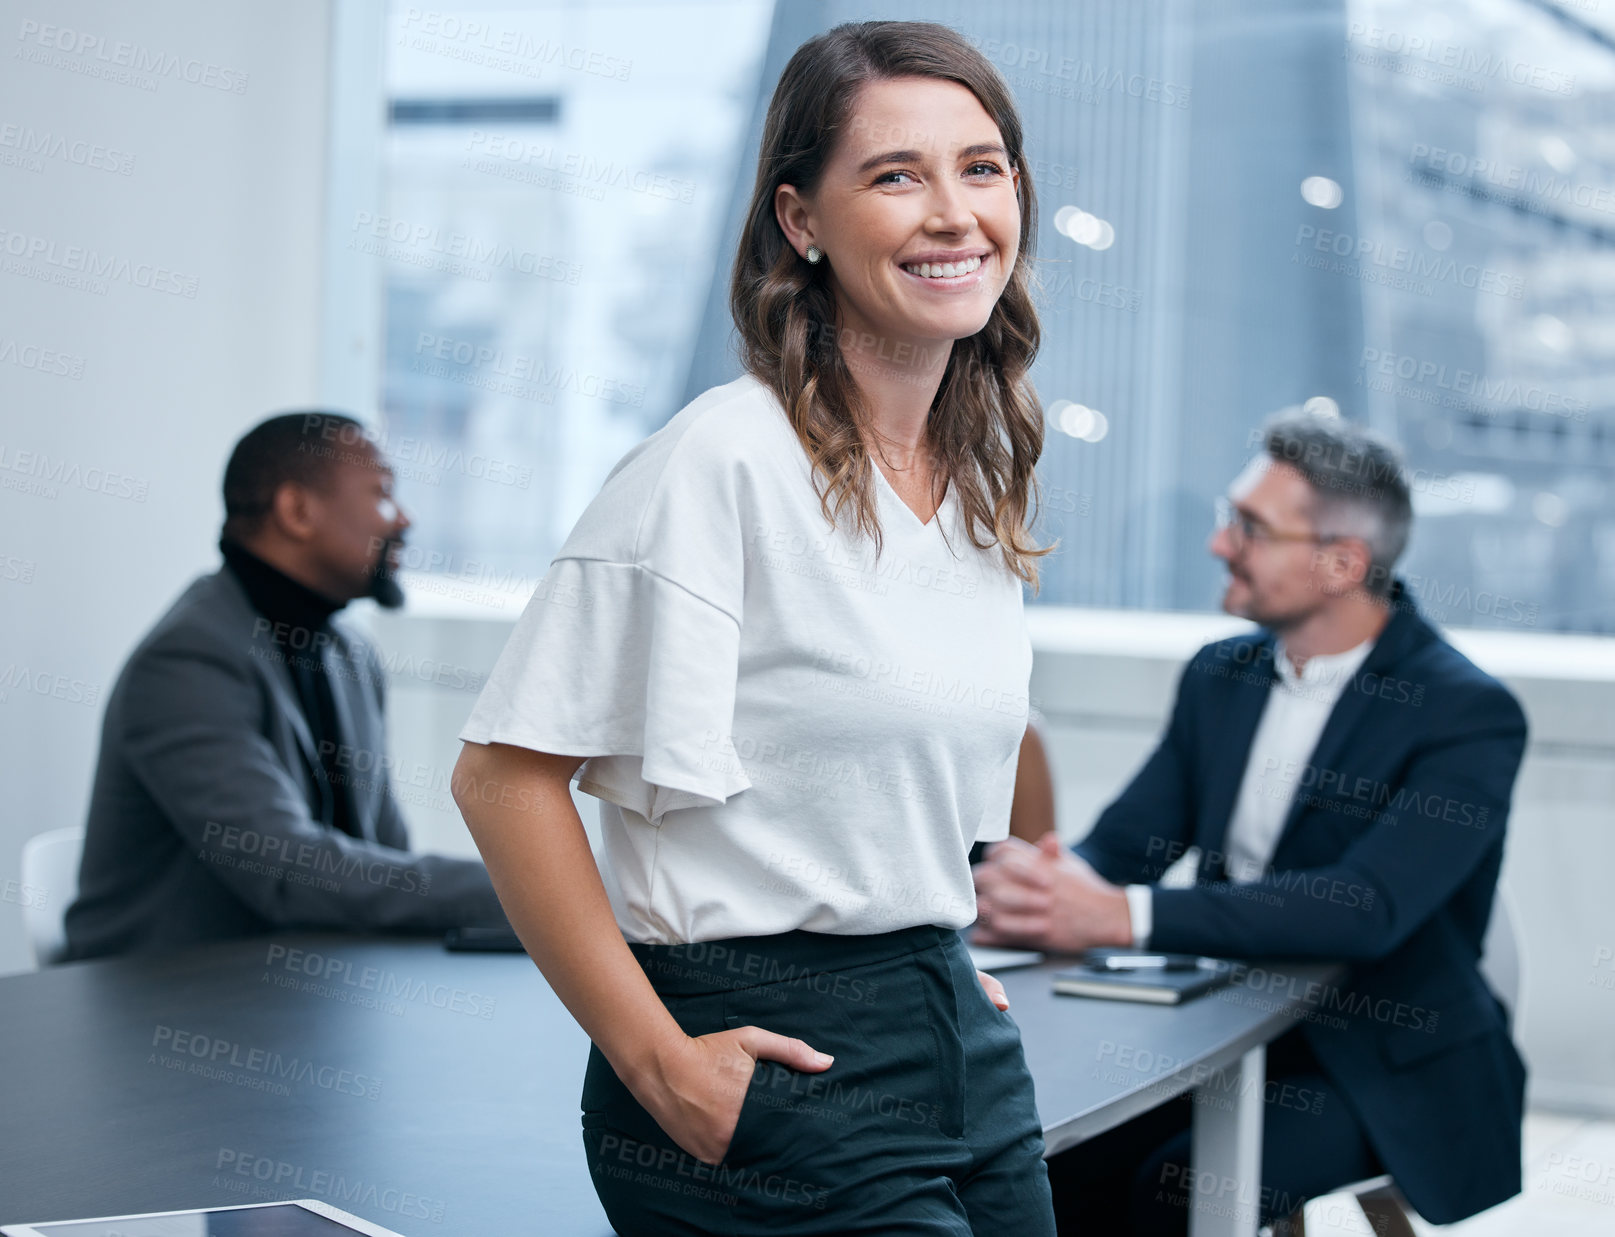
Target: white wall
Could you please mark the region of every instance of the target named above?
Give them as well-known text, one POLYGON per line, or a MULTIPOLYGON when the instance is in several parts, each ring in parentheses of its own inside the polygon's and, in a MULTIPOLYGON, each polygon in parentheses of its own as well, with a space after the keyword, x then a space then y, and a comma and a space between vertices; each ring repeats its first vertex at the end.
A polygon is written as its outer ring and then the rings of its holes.
POLYGON ((318 401, 328 34, 326 0, 249 5, 188 0, 133 6, 113 0, 0 4, 0 435, 0 750, 5 776, 0 822, 0 974, 27 967, 16 882, 21 843, 36 832, 83 821, 105 695, 129 649, 190 578, 216 565, 222 464, 239 433, 268 413, 318 401), (68 247, 82 247, 118 264, 96 292, 52 282, 78 260, 68 247), (16 488, 31 481, 25 451, 65 465, 51 496, 16 488), (150 265, 194 281, 194 296, 136 286, 150 265), (105 77, 132 55, 160 64, 145 87, 105 77), (36 348, 67 356, 70 377, 21 364, 36 348), (112 171, 73 162, 94 147, 117 153, 112 171), (186 80, 186 75, 244 87, 239 91, 186 80))

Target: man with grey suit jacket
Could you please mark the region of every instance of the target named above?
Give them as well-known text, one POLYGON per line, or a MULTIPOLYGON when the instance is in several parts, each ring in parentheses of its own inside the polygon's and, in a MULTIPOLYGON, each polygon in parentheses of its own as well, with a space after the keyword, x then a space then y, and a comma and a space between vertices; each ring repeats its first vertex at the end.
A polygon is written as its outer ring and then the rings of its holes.
POLYGON ((407 831, 384 772, 383 668, 369 643, 333 619, 348 601, 369 595, 388 608, 403 603, 393 572, 409 521, 392 496, 393 473, 358 421, 329 412, 274 416, 247 433, 236 446, 225 471, 221 569, 194 581, 134 650, 107 702, 77 898, 66 915, 69 958, 156 951, 281 929, 436 931, 452 926, 504 924, 504 916, 481 861, 409 853, 407 831))

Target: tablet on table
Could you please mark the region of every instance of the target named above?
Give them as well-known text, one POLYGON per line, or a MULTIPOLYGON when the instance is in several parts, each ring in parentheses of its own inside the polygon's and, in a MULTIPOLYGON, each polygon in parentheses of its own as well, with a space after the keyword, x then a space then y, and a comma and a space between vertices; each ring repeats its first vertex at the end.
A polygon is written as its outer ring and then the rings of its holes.
POLYGON ((355 1237, 401 1237, 395 1232, 350 1214, 320 1200, 301 1200, 28 1224, 0 1226, 2 1237, 355 1237))

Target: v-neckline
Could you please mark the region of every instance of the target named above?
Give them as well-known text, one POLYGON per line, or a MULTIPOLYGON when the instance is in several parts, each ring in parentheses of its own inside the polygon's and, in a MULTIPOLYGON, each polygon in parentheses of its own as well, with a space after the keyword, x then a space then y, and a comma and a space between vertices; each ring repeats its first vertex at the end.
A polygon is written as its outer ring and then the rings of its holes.
POLYGON ((916 526, 922 530, 928 530, 936 526, 937 519, 952 498, 952 484, 946 484, 943 496, 929 520, 922 521, 918 514, 896 490, 877 463, 871 458, 870 465, 876 476, 878 484, 884 486, 887 492, 906 513, 916 526))

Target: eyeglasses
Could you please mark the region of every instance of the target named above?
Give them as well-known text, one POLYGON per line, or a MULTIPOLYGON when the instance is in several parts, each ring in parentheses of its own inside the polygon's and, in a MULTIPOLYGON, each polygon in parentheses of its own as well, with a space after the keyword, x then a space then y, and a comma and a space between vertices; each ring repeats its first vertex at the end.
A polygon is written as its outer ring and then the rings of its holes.
POLYGON ((1236 551, 1249 542, 1267 542, 1271 543, 1296 542, 1323 544, 1336 540, 1335 536, 1321 536, 1310 533, 1285 533, 1276 531, 1236 508, 1228 498, 1220 497, 1214 501, 1215 527, 1219 530, 1227 530, 1236 551))

